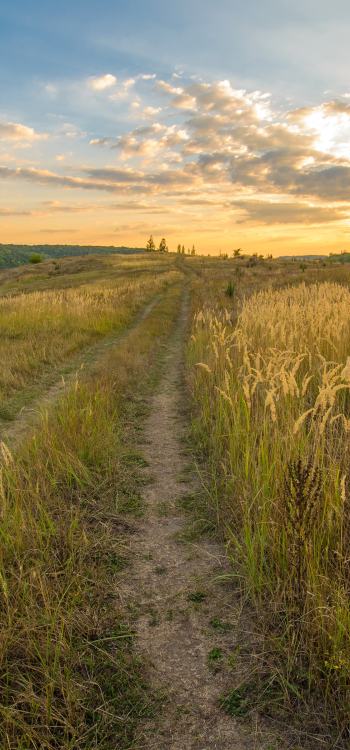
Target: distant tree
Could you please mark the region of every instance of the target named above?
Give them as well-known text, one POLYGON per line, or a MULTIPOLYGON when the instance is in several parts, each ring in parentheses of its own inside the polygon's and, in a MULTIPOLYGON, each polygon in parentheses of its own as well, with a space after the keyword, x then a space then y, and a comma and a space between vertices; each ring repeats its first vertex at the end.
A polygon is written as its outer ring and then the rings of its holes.
POLYGON ((158 250, 160 251, 158 252, 168 252, 168 248, 167 245, 165 238, 162 238, 160 242, 158 250))
POLYGON ((43 258, 43 256, 39 253, 32 253, 29 258, 29 262, 33 264, 37 264, 42 262, 43 258))
POLYGON ((184 256, 185 252, 185 248, 183 244, 182 246, 181 252, 184 256))
POLYGON ((180 254, 181 254, 181 244, 178 244, 177 249, 177 253, 180 254))
POLYGON ((233 251, 233 257, 235 258, 239 257, 241 252, 241 248, 238 248, 233 251))
POLYGON ((148 241, 147 240, 146 251, 150 252, 154 252, 156 248, 155 245, 152 234, 150 237, 148 241))
POLYGON ((193 244, 191 252, 191 256, 195 256, 196 252, 195 247, 193 244))

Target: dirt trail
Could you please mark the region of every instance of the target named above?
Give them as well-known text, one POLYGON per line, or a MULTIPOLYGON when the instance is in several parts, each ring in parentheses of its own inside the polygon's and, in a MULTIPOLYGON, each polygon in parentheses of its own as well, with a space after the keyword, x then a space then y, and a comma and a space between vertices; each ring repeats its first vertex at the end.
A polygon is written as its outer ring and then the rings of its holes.
POLYGON ((258 747, 251 739, 252 734, 219 708, 219 696, 231 687, 227 670, 215 669, 210 664, 209 652, 217 646, 226 654, 233 651, 235 639, 231 589, 217 579, 227 568, 223 546, 202 537, 193 542, 180 539, 187 525, 186 515, 181 508, 181 499, 196 491, 196 484, 193 475, 183 479, 188 464, 184 450, 185 421, 183 409, 182 371, 183 347, 188 301, 184 299, 176 331, 168 346, 163 378, 152 400, 150 413, 145 428, 143 451, 148 463, 152 482, 143 490, 147 508, 137 539, 133 535, 133 546, 137 556, 128 575, 129 598, 135 600, 135 591, 140 593, 136 603, 138 612, 136 626, 138 649, 149 667, 152 686, 165 692, 166 701, 158 716, 144 727, 140 747, 150 750, 246 750, 258 747), (218 633, 210 622, 231 621, 227 633, 218 633))
POLYGON ((75 380, 78 373, 86 368, 92 368, 105 352, 119 343, 136 327, 147 318, 159 300, 161 295, 157 295, 138 312, 130 324, 126 328, 111 336, 106 337, 93 344, 86 347, 69 361, 63 365, 61 371, 56 374, 55 382, 45 388, 45 379, 39 383, 41 393, 28 398, 28 404, 21 409, 13 421, 9 423, 0 420, 0 439, 12 448, 16 447, 27 433, 29 429, 35 427, 41 416, 63 393, 75 380))

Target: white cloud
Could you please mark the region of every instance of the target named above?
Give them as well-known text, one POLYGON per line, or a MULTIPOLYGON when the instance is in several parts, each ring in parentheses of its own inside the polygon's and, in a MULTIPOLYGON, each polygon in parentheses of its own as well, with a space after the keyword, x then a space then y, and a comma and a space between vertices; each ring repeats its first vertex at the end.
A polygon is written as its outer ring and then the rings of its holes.
POLYGON ((158 89, 165 92, 166 93, 174 95, 179 95, 183 94, 184 90, 183 88, 179 87, 175 87, 173 86, 169 83, 163 80, 159 80, 156 85, 158 89))
POLYGON ((48 136, 44 133, 38 133, 32 128, 19 123, 9 122, 0 122, 0 140, 19 142, 32 142, 38 140, 46 139, 48 136))
POLYGON ((100 76, 92 77, 88 79, 88 85, 92 90, 97 91, 103 91, 114 86, 117 82, 117 77, 109 73, 100 76))
POLYGON ((147 106, 143 111, 143 116, 148 117, 153 117, 158 114, 160 113, 162 108, 160 107, 147 106))

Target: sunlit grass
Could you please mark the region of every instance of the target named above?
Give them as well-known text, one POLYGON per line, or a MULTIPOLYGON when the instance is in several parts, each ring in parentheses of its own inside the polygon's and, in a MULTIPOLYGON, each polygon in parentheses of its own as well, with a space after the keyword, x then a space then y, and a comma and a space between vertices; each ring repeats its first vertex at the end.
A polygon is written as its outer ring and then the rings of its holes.
POLYGON ((136 389, 139 397, 150 384, 160 347, 171 330, 179 302, 179 287, 174 286, 158 302, 148 318, 138 324, 121 343, 102 358, 93 373, 76 382, 14 456, 4 444, 1 449, 0 590, 0 746, 16 750, 20 748, 75 749, 135 748, 135 733, 139 721, 150 713, 152 700, 145 685, 141 667, 132 650, 133 630, 119 600, 118 582, 127 562, 130 544, 122 517, 124 492, 137 494, 137 471, 124 458, 130 449, 129 442, 134 420, 139 420, 136 400, 134 417, 129 410, 136 389))
POLYGON ((272 628, 277 627, 273 620, 278 611, 278 629, 286 676, 315 692, 320 690, 341 723, 349 711, 350 641, 349 569, 350 517, 349 458, 350 408, 349 388, 350 294, 348 287, 329 283, 258 292, 244 301, 238 317, 225 310, 204 308, 195 317, 189 356, 192 364, 192 388, 197 411, 194 418, 194 436, 207 457, 212 499, 219 525, 224 531, 232 561, 253 601, 261 611, 270 612, 272 628))
POLYGON ((145 302, 160 291, 165 285, 174 281, 178 276, 176 270, 157 275, 153 273, 131 277, 127 276, 108 281, 92 283, 75 289, 36 291, 0 298, 0 398, 2 410, 7 398, 37 379, 45 371, 63 362, 90 343, 121 330, 130 322, 133 316, 145 302))

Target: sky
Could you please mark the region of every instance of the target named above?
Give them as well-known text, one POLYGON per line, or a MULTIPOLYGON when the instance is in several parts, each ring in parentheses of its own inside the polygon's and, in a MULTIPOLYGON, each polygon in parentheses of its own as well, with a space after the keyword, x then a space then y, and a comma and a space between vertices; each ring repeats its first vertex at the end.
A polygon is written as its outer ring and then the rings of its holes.
POLYGON ((225 0, 123 0, 62 0, 58 3, 47 0, 0 0, 0 242, 144 246, 151 232, 158 243, 164 235, 172 251, 179 243, 203 253, 231 252, 234 248, 271 255, 350 251, 350 47, 349 43, 350 7, 348 0, 225 0))

